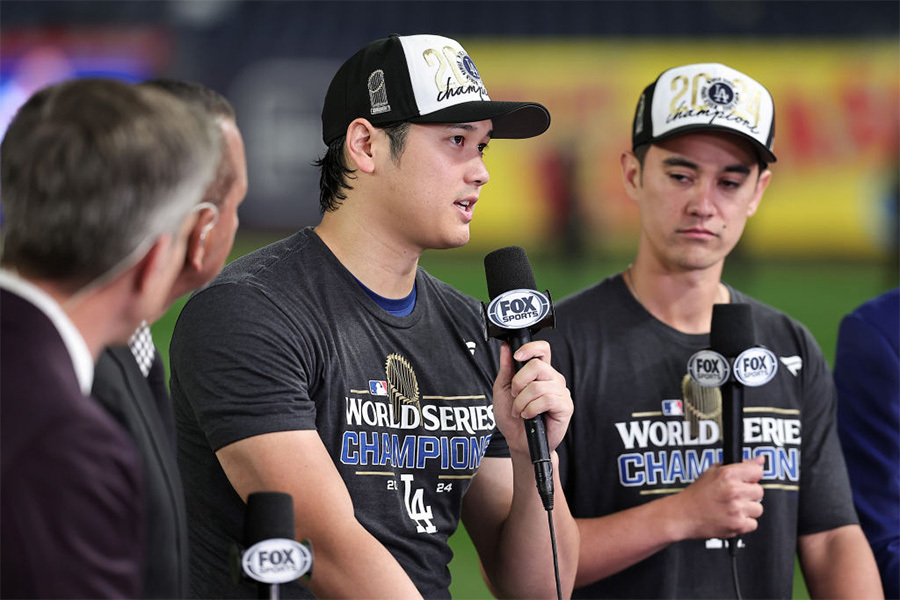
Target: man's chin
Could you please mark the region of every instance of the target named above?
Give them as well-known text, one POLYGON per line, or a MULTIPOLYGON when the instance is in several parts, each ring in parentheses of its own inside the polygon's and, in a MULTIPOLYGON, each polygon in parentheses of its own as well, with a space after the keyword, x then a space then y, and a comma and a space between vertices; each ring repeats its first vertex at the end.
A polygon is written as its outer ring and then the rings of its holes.
POLYGON ((470 233, 468 227, 466 227, 465 232, 460 232, 454 236, 448 237, 436 243, 432 248, 438 250, 453 249, 465 246, 470 240, 470 233))

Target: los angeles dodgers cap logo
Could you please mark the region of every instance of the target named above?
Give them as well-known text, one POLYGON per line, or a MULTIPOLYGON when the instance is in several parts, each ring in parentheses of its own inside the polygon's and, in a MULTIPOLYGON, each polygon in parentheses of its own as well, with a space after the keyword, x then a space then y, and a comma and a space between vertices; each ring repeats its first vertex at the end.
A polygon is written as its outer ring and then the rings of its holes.
POLYGON ((703 63, 681 66, 665 71, 643 91, 638 101, 633 131, 633 148, 691 131, 706 130, 721 130, 736 134, 752 141, 764 162, 775 162, 776 158, 773 152, 775 117, 773 100, 768 90, 751 77, 723 64, 713 63, 703 63))

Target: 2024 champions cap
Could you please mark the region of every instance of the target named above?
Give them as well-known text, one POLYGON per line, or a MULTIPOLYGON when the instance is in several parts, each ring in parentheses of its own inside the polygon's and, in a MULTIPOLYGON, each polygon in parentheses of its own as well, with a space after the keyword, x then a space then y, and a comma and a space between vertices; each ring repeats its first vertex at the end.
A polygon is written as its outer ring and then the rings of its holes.
POLYGON ((633 148, 692 131, 705 130, 719 130, 734 133, 752 141, 762 160, 768 163, 776 162, 773 150, 775 117, 773 100, 768 90, 754 79, 728 66, 716 63, 703 63, 677 67, 665 71, 643 91, 636 109, 633 133, 633 148))
POLYGON ((376 127, 404 121, 419 123, 458 123, 493 119, 493 138, 529 138, 543 133, 550 125, 549 111, 539 103, 492 101, 472 59, 459 43, 452 39, 435 35, 400 36, 395 34, 368 44, 344 63, 334 77, 327 91, 322 114, 323 141, 327 144, 346 134, 347 127, 355 118, 365 118, 376 127))

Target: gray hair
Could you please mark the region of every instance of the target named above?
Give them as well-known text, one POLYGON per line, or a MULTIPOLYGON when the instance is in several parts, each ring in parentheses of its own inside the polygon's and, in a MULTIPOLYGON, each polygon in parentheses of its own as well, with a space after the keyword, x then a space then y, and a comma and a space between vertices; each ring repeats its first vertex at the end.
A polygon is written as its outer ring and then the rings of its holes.
POLYGON ((112 270, 142 246, 166 232, 175 232, 203 194, 217 166, 222 141, 213 117, 159 90, 145 89, 108 79, 83 79, 64 82, 38 91, 18 110, 0 146, 0 185, 2 189, 2 264, 27 276, 55 281, 76 290, 112 270))
POLYGON ((214 115, 236 123, 237 119, 235 110, 227 98, 218 92, 198 82, 161 78, 145 80, 137 84, 138 87, 150 87, 165 91, 188 103, 198 105, 210 113, 214 115))
MULTIPOLYGON (((236 112, 228 99, 218 92, 198 82, 161 78, 139 82, 136 86, 141 87, 147 87, 164 91, 187 103, 204 110, 217 119, 221 119, 237 125, 236 112)), ((227 144, 223 143, 221 148, 222 154, 214 178, 202 199, 221 208, 224 200, 237 178, 238 174, 233 167, 234 159, 227 144)))

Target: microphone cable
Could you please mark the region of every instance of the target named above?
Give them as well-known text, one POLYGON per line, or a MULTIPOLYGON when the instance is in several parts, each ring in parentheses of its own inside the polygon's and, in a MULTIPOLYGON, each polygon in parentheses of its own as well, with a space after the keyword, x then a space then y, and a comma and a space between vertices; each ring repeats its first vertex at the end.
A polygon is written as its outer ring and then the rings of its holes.
POLYGON ((731 559, 731 564, 732 578, 735 595, 736 600, 742 600, 742 597, 740 589, 737 565, 737 540, 740 538, 733 538, 735 543, 733 545, 729 539, 729 552, 731 559))
MULTIPOLYGON (((544 508, 548 516, 549 529, 557 594, 557 600, 562 600, 562 595, 556 535, 553 519, 554 498, 553 481, 553 471, 543 415, 529 419, 525 419, 525 429, 529 444, 529 449, 534 469, 536 488, 544 508)), ((530 334, 526 332, 518 332, 508 336, 505 341, 516 348, 531 340, 530 334)), ((524 365, 514 360, 516 371, 524 365)))
MULTIPOLYGON (((558 555, 555 530, 552 515, 552 509, 547 511, 553 558, 554 572, 556 585, 557 597, 558 600, 562 600, 561 580, 559 570, 558 555)), ((739 596, 737 600, 741 600, 739 596)))

